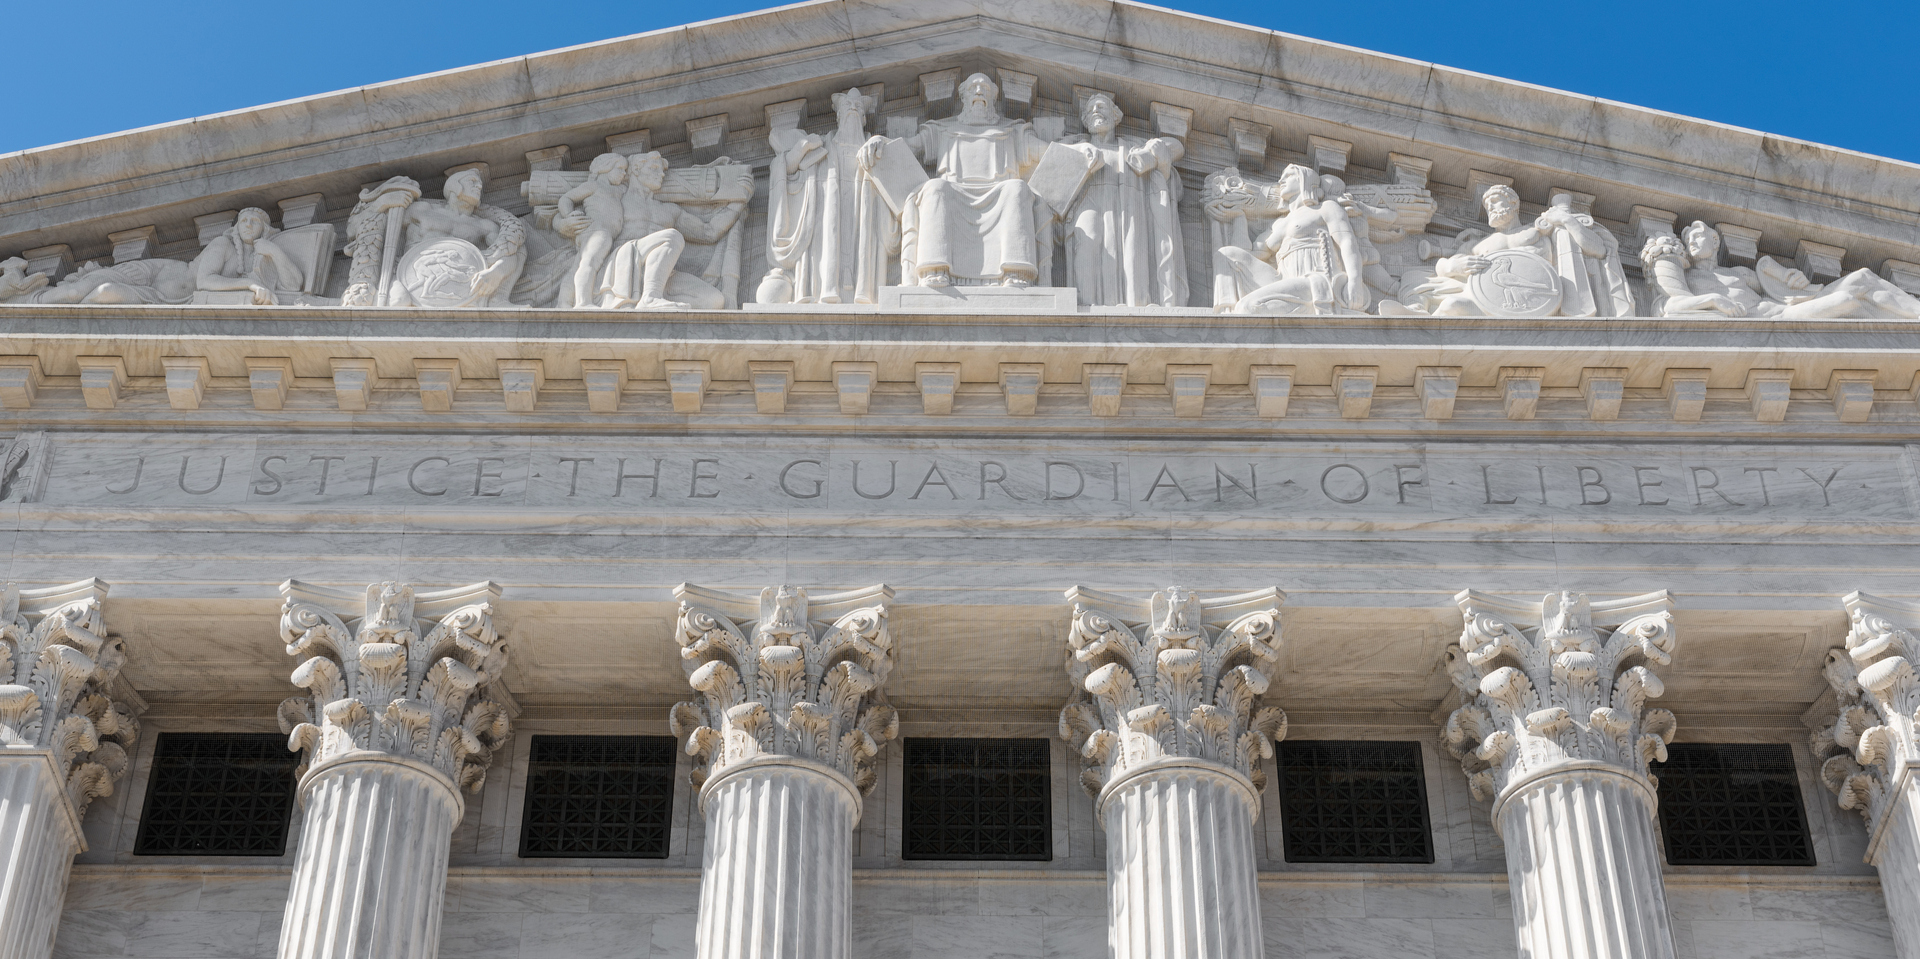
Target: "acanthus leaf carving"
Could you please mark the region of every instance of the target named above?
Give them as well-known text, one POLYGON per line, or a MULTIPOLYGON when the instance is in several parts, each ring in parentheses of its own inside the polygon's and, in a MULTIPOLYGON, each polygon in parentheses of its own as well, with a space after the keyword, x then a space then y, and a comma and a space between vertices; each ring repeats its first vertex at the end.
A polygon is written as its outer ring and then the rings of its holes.
POLYGON ((1074 602, 1066 667, 1077 692, 1061 712, 1060 733, 1089 763, 1081 782, 1094 795, 1125 771, 1168 756, 1217 763, 1259 784, 1264 779, 1257 760, 1273 755, 1273 741, 1285 735, 1286 716, 1278 707, 1255 708, 1278 666, 1280 646, 1279 606, 1285 596, 1276 588, 1205 600, 1180 586, 1157 592, 1143 602, 1077 587, 1066 594, 1074 602))
POLYGON ((1591 604, 1585 594, 1562 591, 1546 595, 1537 606, 1504 601, 1468 590, 1455 597, 1465 620, 1460 642, 1446 650, 1446 665, 1462 699, 1442 728, 1441 741, 1461 763, 1477 798, 1498 795, 1508 784, 1563 763, 1602 763, 1652 786, 1648 762, 1663 759, 1677 726, 1671 711, 1647 708, 1646 701, 1661 696, 1664 686, 1650 667, 1670 663, 1675 641, 1670 599, 1664 591, 1603 604, 1591 604))
POLYGON ((411 586, 390 581, 371 585, 362 596, 291 581, 282 584, 281 636, 289 656, 304 657, 290 678, 309 695, 289 698, 280 705, 279 718, 292 750, 304 752, 307 769, 361 750, 381 752, 433 766, 460 787, 478 790, 493 752, 510 732, 510 712, 499 684, 507 659, 507 645, 494 628, 492 602, 499 590, 491 583, 417 596, 411 586), (364 614, 348 620, 341 610, 360 605, 364 614))
POLYGON ((1920 608, 1856 592, 1843 599, 1851 621, 1844 648, 1829 650, 1823 672, 1835 695, 1834 711, 1811 721, 1810 748, 1822 763, 1820 779, 1837 796, 1840 807, 1860 811, 1870 833, 1869 859, 1920 751, 1916 725, 1920 720, 1920 677, 1912 665, 1920 647, 1911 628, 1920 623, 1920 608))
POLYGON ((691 687, 701 695, 697 701, 677 704, 669 715, 674 736, 685 739, 687 752, 700 760, 692 779, 701 785, 729 766, 764 755, 780 755, 820 763, 845 775, 864 793, 875 783, 874 761, 886 742, 897 736, 898 721, 881 688, 892 667, 893 651, 887 620, 892 590, 884 585, 810 598, 805 590, 786 585, 764 589, 755 598, 683 584, 674 591, 680 602, 675 629, 691 687))
POLYGON ((139 732, 132 710, 112 699, 109 692, 127 658, 123 643, 107 633, 102 608, 107 586, 95 579, 58 587, 24 591, 9 582, 0 609, 0 749, 44 750, 55 762, 76 815, 83 816, 90 800, 110 794, 129 767, 128 754, 139 732))

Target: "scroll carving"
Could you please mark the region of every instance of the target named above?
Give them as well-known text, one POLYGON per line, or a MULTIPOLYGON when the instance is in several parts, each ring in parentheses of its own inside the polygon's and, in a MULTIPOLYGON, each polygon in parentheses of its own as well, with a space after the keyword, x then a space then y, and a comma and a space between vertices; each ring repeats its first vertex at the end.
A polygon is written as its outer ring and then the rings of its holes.
POLYGON ((284 700, 278 714, 292 750, 304 751, 307 769, 370 750, 430 765, 470 792, 480 788, 493 752, 510 732, 510 702, 499 682, 507 661, 507 645, 494 629, 492 603, 500 591, 492 583, 417 595, 410 585, 386 581, 368 586, 358 618, 341 611, 352 609, 356 595, 288 580, 282 587, 281 635, 287 654, 301 660, 291 679, 309 694, 284 700))
POLYGON ((1466 623, 1459 643, 1446 649, 1446 665, 1463 701, 1445 723, 1441 740, 1463 766, 1476 798, 1500 795, 1510 784, 1563 764, 1604 764, 1652 786, 1647 763, 1664 759, 1677 725, 1671 711, 1647 707, 1647 700, 1661 696, 1665 688, 1651 667, 1669 664, 1675 643, 1670 600, 1664 591, 1609 603, 1591 604, 1584 593, 1561 592, 1546 595, 1537 605, 1507 602, 1469 590, 1455 597, 1466 623))
POLYGON ((92 799, 112 794, 114 784, 128 773, 129 751, 137 739, 138 725, 131 708, 112 699, 112 686, 127 657, 123 643, 107 633, 101 606, 107 587, 95 579, 59 587, 24 591, 9 583, 0 606, 0 747, 44 750, 51 754, 65 783, 67 796, 77 816, 82 816, 92 799))
POLYGON ((1212 762, 1236 771, 1261 788, 1265 778, 1257 760, 1274 755, 1274 741, 1285 736, 1287 721, 1282 709, 1258 706, 1278 665, 1281 646, 1279 607, 1285 596, 1275 588, 1203 600, 1189 589, 1174 587, 1155 593, 1145 602, 1077 587, 1067 592, 1073 606, 1067 669, 1076 693, 1061 714, 1060 733, 1089 762, 1081 783, 1091 795, 1131 769, 1169 757, 1212 762))
POLYGON ((810 598, 804 589, 787 586, 763 589, 757 599, 684 584, 674 590, 680 604, 675 632, 691 685, 700 695, 698 701, 678 703, 671 712, 672 731, 702 763, 692 777, 700 785, 729 767, 762 756, 784 756, 819 763, 841 772, 864 793, 875 785, 874 762, 886 742, 897 736, 898 720, 882 689, 894 661, 887 613, 893 590, 884 585, 810 598))

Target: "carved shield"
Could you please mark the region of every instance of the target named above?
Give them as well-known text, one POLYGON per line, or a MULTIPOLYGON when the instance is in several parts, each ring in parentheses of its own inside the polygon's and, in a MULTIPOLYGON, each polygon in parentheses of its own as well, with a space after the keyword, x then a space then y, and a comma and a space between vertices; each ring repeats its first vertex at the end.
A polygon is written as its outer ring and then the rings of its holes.
POLYGON ((1486 315, 1507 318, 1531 318, 1553 316, 1557 311, 1563 297, 1558 277, 1548 260, 1529 250, 1501 250, 1486 255, 1493 263, 1486 271, 1468 278, 1468 290, 1475 302, 1486 315))

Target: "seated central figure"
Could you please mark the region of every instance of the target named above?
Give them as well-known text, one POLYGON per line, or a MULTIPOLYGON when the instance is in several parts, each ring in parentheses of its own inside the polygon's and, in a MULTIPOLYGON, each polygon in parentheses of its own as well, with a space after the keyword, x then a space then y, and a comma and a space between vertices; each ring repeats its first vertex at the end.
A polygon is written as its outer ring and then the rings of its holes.
POLYGON ((999 114, 999 88, 985 74, 974 74, 958 86, 959 111, 950 119, 928 121, 906 142, 917 156, 936 164, 935 176, 916 189, 902 209, 902 284, 945 287, 958 278, 1022 287, 1035 283, 1039 270, 1035 232, 1037 198, 1024 178, 1040 160, 1047 145, 1026 121, 1009 121, 999 114))

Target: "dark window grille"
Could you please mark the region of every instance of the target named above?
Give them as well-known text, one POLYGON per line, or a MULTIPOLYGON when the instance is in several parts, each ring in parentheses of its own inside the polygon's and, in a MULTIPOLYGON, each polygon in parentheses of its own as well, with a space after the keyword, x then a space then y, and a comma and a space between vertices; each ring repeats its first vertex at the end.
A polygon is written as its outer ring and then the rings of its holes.
POLYGON ((904 744, 905 784, 903 858, 941 860, 1048 860, 1052 859, 1050 742, 1042 739, 907 739, 904 744))
POLYGON ((521 831, 521 858, 666 858, 668 851, 677 751, 675 740, 670 737, 537 736, 532 739, 521 831))
POLYGON ((1675 865, 1816 865, 1790 746, 1783 744, 1745 745, 1677 744, 1668 746, 1668 761, 1650 765, 1658 780, 1660 816, 1668 863, 1675 865))
POLYGON ((1432 863, 1433 855, 1420 748, 1415 742, 1283 741, 1278 744, 1279 788, 1286 856, 1288 862, 1399 862, 1432 863))
POLYGON ((277 734, 163 733, 157 737, 144 811, 134 850, 135 855, 224 856, 283 856, 293 807, 298 754, 288 750, 286 737, 277 734))

